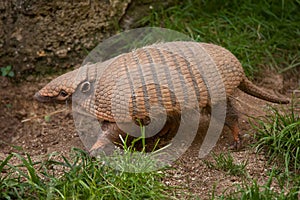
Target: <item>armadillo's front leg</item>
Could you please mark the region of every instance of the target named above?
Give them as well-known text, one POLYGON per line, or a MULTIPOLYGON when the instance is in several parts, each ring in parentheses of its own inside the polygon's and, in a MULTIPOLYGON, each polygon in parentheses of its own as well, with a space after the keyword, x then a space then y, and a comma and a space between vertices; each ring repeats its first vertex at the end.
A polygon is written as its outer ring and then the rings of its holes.
POLYGON ((113 144, 119 140, 119 135, 120 135, 124 136, 125 132, 124 134, 118 127, 116 123, 115 123, 104 121, 105 122, 101 122, 101 127, 102 131, 101 135, 97 138, 97 140, 94 144, 89 151, 89 152, 91 156, 95 156, 101 152, 101 151, 106 153, 107 154, 111 154, 115 149, 115 145, 113 144))
MULTIPOLYGON (((97 139, 97 140, 94 144, 89 151, 91 156, 95 156, 101 152, 105 151, 106 154, 110 154, 114 151, 116 143, 121 145, 120 134, 124 138, 128 135, 120 129, 115 122, 102 121, 101 124, 102 133, 97 139)), ((180 113, 175 112, 168 116, 165 124, 163 128, 157 133, 153 136, 146 139, 146 151, 152 151, 158 139, 160 140, 158 146, 162 147, 168 144, 177 132, 180 124, 180 113)), ((127 145, 129 145, 133 138, 132 136, 128 136, 127 145)), ((137 144, 136 148, 141 149, 137 144)), ((139 121, 144 121, 143 119, 139 121)))
POLYGON ((229 127, 232 132, 233 137, 234 139, 234 143, 232 148, 236 150, 240 149, 242 147, 242 143, 240 135, 240 131, 239 127, 238 116, 237 112, 234 107, 233 107, 230 99, 228 99, 227 104, 227 110, 225 122, 225 125, 229 127))

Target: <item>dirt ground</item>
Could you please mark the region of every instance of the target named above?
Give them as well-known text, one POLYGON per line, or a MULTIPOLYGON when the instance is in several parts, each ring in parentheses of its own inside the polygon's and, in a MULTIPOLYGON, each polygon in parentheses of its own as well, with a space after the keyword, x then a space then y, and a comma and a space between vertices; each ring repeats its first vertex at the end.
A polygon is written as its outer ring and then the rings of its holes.
MULTIPOLYGON (((52 104, 44 104, 34 101, 33 94, 41 88, 55 76, 50 77, 36 77, 29 81, 25 81, 18 83, 14 83, 5 77, 0 77, 0 159, 4 158, 11 152, 17 152, 22 153, 27 152, 34 158, 39 159, 52 152, 57 152, 64 155, 68 155, 72 147, 85 148, 81 141, 79 136, 76 131, 74 124, 71 110, 66 105, 52 104), (50 115, 50 120, 44 118, 50 115), (23 150, 15 149, 20 146, 23 150)), ((227 188, 230 192, 230 187, 235 184, 242 182, 243 177, 231 176, 221 171, 210 169, 204 164, 203 160, 211 160, 211 156, 208 156, 204 159, 198 159, 199 142, 207 128, 208 122, 204 120, 200 125, 198 133, 191 147, 174 165, 174 169, 168 171, 167 178, 163 181, 167 184, 186 187, 186 191, 204 198, 210 195, 214 186, 217 194, 219 194, 227 188)), ((260 116, 265 114, 263 110, 267 102, 250 96, 238 90, 235 96, 235 106, 240 112, 240 126, 244 142, 244 148, 236 152, 232 152, 235 162, 240 163, 248 160, 247 170, 249 174, 253 179, 257 179, 259 183, 264 183, 267 179, 267 174, 271 169, 266 163, 266 159, 264 155, 255 153, 255 150, 246 145, 253 141, 253 133, 249 124, 248 119, 243 113, 253 116, 260 116)), ((299 75, 300 73, 283 77, 274 73, 266 73, 267 77, 260 79, 256 84, 267 89, 271 92, 278 93, 279 89, 286 96, 290 97, 293 90, 299 89, 299 75)), ((227 128, 224 128, 222 135, 213 151, 217 154, 221 152, 227 152, 233 140, 227 128)))

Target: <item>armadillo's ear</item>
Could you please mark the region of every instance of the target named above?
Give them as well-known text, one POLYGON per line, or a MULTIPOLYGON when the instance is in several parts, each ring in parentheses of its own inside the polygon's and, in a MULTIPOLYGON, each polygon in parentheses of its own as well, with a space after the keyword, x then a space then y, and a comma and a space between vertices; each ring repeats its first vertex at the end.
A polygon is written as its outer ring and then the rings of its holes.
POLYGON ((83 82, 80 86, 80 91, 84 93, 86 93, 90 91, 91 87, 91 83, 88 81, 83 82))
POLYGON ((61 90, 56 98, 56 100, 63 101, 67 99, 68 97, 69 99, 70 94, 64 90, 61 90))

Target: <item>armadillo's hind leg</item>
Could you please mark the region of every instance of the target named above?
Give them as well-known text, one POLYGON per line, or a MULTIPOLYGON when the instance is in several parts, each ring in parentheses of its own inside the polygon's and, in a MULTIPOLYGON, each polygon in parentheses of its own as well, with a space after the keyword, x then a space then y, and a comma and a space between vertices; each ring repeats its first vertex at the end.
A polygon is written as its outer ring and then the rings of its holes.
POLYGON ((234 139, 234 143, 232 147, 232 149, 238 150, 239 149, 242 147, 242 143, 240 133, 238 118, 238 115, 236 110, 232 105, 231 101, 229 99, 227 102, 227 111, 226 115, 225 124, 232 132, 233 137, 234 139))

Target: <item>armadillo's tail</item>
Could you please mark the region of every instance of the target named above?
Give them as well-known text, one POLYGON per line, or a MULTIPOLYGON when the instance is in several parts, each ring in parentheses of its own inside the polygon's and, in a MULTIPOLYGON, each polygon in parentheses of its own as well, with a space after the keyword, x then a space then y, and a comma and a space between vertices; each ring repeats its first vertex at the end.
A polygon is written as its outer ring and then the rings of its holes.
POLYGON ((283 104, 287 104, 291 101, 289 99, 276 97, 276 96, 269 94, 265 92, 255 85, 250 81, 246 78, 240 83, 240 84, 238 88, 247 93, 248 94, 249 94, 256 97, 270 102, 283 104))

